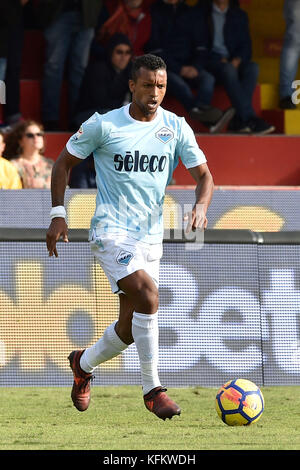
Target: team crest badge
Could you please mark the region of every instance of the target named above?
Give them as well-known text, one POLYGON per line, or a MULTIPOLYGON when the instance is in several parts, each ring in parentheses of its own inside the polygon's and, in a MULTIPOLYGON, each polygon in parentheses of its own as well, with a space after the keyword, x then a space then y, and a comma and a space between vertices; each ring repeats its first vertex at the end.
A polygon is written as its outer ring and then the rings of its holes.
POLYGON ((118 255, 116 259, 117 262, 122 265, 126 265, 127 266, 130 262, 133 257, 133 254, 130 252, 122 250, 118 255))
POLYGON ((156 132, 155 136, 163 143, 167 143, 174 138, 174 132, 169 129, 165 127, 164 127, 160 129, 160 130, 156 132))

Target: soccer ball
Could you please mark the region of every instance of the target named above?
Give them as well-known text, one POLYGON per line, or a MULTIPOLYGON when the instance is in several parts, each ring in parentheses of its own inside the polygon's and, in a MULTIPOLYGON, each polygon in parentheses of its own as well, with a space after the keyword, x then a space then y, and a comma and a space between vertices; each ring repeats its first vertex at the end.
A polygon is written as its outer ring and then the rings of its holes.
POLYGON ((216 409, 219 416, 226 425, 235 426, 249 425, 259 420, 264 410, 264 398, 258 386, 249 380, 243 379, 236 379, 227 382, 219 389, 216 398, 216 409))

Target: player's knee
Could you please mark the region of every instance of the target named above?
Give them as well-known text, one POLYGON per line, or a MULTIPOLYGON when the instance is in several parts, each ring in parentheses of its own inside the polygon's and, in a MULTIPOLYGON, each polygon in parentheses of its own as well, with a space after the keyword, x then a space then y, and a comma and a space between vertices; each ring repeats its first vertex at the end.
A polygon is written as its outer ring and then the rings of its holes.
POLYGON ((158 311, 159 299, 158 291, 156 288, 155 290, 148 292, 145 301, 146 303, 145 308, 146 306, 145 312, 154 313, 155 313, 158 311))
POLYGON ((144 285, 140 285, 136 292, 135 311, 142 313, 146 313, 151 314, 157 312, 159 303, 159 298, 158 289, 154 286, 144 285))
POLYGON ((137 312, 151 314, 156 313, 158 309, 159 299, 158 289, 152 279, 141 270, 140 270, 125 278, 120 280, 118 284, 120 288, 127 296, 130 302, 132 310, 137 312))

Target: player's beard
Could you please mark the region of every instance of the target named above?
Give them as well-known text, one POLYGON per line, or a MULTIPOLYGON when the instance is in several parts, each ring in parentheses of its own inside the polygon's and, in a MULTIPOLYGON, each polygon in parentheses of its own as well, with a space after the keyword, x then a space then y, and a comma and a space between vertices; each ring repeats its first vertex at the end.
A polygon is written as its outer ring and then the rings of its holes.
POLYGON ((158 106, 159 106, 158 102, 155 103, 155 106, 151 107, 149 107, 149 103, 143 103, 139 101, 140 102, 136 102, 137 105, 140 110, 145 117, 152 116, 156 114, 158 106))

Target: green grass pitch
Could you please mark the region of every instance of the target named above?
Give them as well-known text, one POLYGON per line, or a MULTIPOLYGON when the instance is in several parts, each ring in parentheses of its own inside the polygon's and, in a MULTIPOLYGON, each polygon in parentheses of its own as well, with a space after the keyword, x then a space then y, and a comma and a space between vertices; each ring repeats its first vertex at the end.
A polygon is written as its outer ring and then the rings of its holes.
POLYGON ((261 387, 265 400, 265 410, 259 422, 247 427, 229 427, 220 420, 215 410, 215 396, 218 389, 197 387, 169 389, 168 394, 181 406, 182 412, 181 416, 165 421, 160 420, 145 408, 142 400, 141 387, 134 386, 106 387, 92 386, 92 403, 87 411, 80 413, 73 406, 70 397, 71 388, 42 388, 38 387, 0 388, 1 417, 0 436, 0 450, 172 450, 300 450, 300 387, 295 386, 271 387, 261 387))

